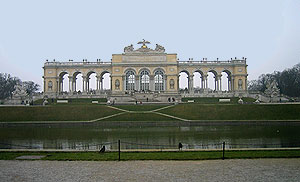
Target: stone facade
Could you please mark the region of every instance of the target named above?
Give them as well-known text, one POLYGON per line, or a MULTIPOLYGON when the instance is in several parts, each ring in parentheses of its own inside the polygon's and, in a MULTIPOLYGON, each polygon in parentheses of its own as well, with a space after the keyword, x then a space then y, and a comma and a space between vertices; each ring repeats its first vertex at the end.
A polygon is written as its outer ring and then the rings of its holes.
MULTIPOLYGON (((98 96, 103 95, 103 75, 110 72, 111 82, 111 91, 107 95, 119 97, 129 95, 135 93, 150 93, 162 95, 167 94, 169 98, 172 94, 175 98, 179 93, 179 74, 184 71, 188 76, 188 94, 194 94, 193 77, 193 73, 198 72, 201 76, 201 83, 202 95, 209 93, 207 79, 209 71, 213 73, 215 77, 215 88, 214 92, 221 92, 221 73, 225 71, 228 75, 228 92, 235 94, 240 93, 246 93, 247 89, 247 68, 246 59, 232 59, 228 61, 207 61, 206 59, 199 61, 178 61, 177 54, 171 54, 165 53, 165 48, 157 44, 155 49, 148 48, 149 42, 144 40, 138 43, 143 45, 138 49, 134 51, 133 44, 124 48, 124 53, 120 54, 113 54, 111 62, 102 62, 98 59, 97 62, 89 62, 85 60, 81 62, 59 62, 55 61, 51 62, 47 61, 44 65, 44 94, 50 97, 58 97, 62 94, 63 88, 63 76, 69 73, 69 92, 67 95, 71 97, 76 89, 76 76, 81 73, 83 80, 82 97, 89 95, 89 78, 92 73, 96 73, 97 83, 96 91, 93 95, 98 96)), ((155 95, 147 95, 151 98, 155 95)))

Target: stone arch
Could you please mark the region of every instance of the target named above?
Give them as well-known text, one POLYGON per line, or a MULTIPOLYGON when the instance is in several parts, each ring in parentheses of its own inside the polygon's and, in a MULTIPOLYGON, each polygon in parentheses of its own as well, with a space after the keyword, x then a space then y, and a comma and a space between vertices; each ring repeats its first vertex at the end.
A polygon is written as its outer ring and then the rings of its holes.
POLYGON ((222 72, 224 72, 228 74, 228 75, 232 75, 232 72, 231 71, 227 69, 223 69, 222 72))
POLYGON ((72 74, 75 79, 78 74, 83 74, 83 72, 79 70, 77 70, 72 74))
POLYGON ((164 69, 160 67, 159 67, 154 69, 152 74, 155 75, 155 72, 158 71, 162 71, 164 75, 166 73, 164 69))
POLYGON ((63 77, 65 74, 69 74, 69 72, 65 71, 61 71, 59 74, 59 78, 63 77))
POLYGON ((98 75, 97 78, 97 87, 98 89, 96 90, 111 90, 112 85, 111 72, 107 70, 105 70, 101 72, 99 77, 98 75))
POLYGON ((90 75, 91 77, 91 74, 97 73, 93 70, 89 70, 89 72, 88 70, 85 76, 89 77, 90 75))
POLYGON ((137 72, 135 68, 129 67, 130 68, 126 68, 124 72, 125 75, 128 71, 133 71, 136 76, 137 74, 137 72))
POLYGON ((154 90, 157 91, 161 91, 165 90, 165 81, 166 83, 165 78, 166 78, 165 73, 163 69, 155 69, 154 72, 154 90))
POLYGON ((193 71, 193 85, 195 92, 203 92, 203 91, 205 87, 205 79, 206 81, 205 77, 206 77, 203 71, 199 69, 197 69, 193 71))
POLYGON ((61 71, 59 74, 59 80, 58 89, 60 93, 61 91, 61 93, 65 91, 66 92, 68 92, 70 90, 69 77, 70 73, 64 70, 65 71, 61 71))
POLYGON ((97 75, 96 71, 92 70, 88 70, 86 73, 86 78, 85 76, 86 82, 86 86, 85 84, 86 90, 87 91, 89 91, 87 92, 97 90, 97 85, 96 87, 97 81, 97 75))
POLYGON ((83 72, 79 70, 76 70, 72 75, 74 76, 72 76, 73 78, 73 82, 72 84, 73 88, 73 92, 77 92, 77 90, 83 91, 82 87, 83 83, 82 85, 83 76, 83 72))
POLYGON ((214 74, 216 76, 218 76, 218 72, 216 70, 212 69, 211 69, 207 72, 209 73, 210 72, 214 74))
POLYGON ((150 90, 150 71, 147 69, 140 69, 139 76, 139 80, 140 90, 142 91, 146 91, 150 90))
POLYGON ((136 90, 135 89, 135 79, 136 73, 134 69, 127 69, 125 73, 125 90, 130 91, 136 90))
POLYGON ((151 74, 150 69, 146 67, 142 67, 144 68, 140 68, 138 71, 139 76, 140 75, 142 71, 146 71, 150 74, 151 74))
POLYGON ((208 88, 214 91, 218 91, 219 90, 218 79, 219 81, 219 76, 217 71, 213 69, 210 69, 207 73, 207 82, 208 82, 207 84, 208 88))
POLYGON ((198 69, 197 69, 193 71, 193 73, 197 72, 198 73, 202 76, 204 75, 204 72, 202 70, 198 69))
POLYGON ((188 91, 190 90, 192 85, 191 86, 191 81, 190 72, 187 70, 185 69, 183 69, 179 71, 178 74, 178 89, 185 89, 183 90, 188 91))
POLYGON ((223 69, 223 70, 220 74, 221 78, 220 80, 221 84, 220 82, 220 88, 221 86, 220 90, 225 91, 231 91, 232 89, 232 75, 231 71, 230 71, 227 69, 223 69))
POLYGON ((179 71, 178 74, 182 73, 186 73, 189 77, 190 74, 188 70, 184 69, 183 69, 179 71))

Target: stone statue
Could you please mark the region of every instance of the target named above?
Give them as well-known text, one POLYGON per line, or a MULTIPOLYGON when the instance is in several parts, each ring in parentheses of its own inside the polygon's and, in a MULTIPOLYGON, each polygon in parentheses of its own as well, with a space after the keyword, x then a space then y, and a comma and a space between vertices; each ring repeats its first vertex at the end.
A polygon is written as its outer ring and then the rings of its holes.
POLYGON ((120 81, 117 79, 115 82, 115 89, 118 90, 120 89, 120 81))
POLYGON ((165 48, 162 46, 158 44, 156 44, 155 52, 156 51, 161 52, 165 52, 165 48))
POLYGON ((244 89, 242 88, 243 84, 243 83, 242 79, 239 79, 238 82, 238 89, 240 90, 244 89))
POLYGON ((127 52, 132 52, 134 49, 132 43, 131 45, 124 48, 124 52, 126 53, 127 52))
POLYGON ((5 103, 5 104, 12 105, 18 105, 22 104, 22 105, 24 104, 29 105, 31 103, 32 99, 33 98, 29 95, 28 94, 25 87, 21 84, 16 84, 14 88, 16 89, 12 92, 12 96, 11 98, 6 100, 5 103))
POLYGON ((276 81, 277 80, 269 80, 266 85, 266 89, 264 93, 268 96, 272 98, 280 95, 280 88, 279 90, 278 85, 276 81))
POLYGON ((147 48, 146 44, 152 44, 150 42, 145 40, 144 38, 143 41, 138 42, 137 44, 143 44, 141 48, 147 48))
POLYGON ((15 89, 12 93, 13 97, 24 97, 28 95, 25 88, 24 89, 23 85, 17 84, 16 86, 15 84, 15 89))

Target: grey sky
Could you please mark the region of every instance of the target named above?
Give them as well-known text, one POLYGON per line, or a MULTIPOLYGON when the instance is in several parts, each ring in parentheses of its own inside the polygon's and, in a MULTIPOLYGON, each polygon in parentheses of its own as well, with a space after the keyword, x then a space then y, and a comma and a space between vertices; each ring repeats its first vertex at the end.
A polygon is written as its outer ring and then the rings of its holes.
POLYGON ((109 62, 113 53, 122 53, 125 46, 132 44, 137 47, 136 43, 142 39, 149 40, 153 46, 157 43, 164 46, 167 53, 177 53, 180 60, 187 60, 191 58, 199 60, 205 57, 212 61, 218 58, 225 61, 233 57, 247 57, 249 79, 255 79, 261 74, 285 69, 300 62, 300 1, 294 0, 221 0, 199 1, 183 0, 158 0, 146 1, 128 0, 94 1, 90 0, 82 1, 53 0, 49 1, 32 0, 22 1, 12 0, 6 1, 0 0, 0 72, 5 72, 19 77, 23 80, 32 80, 42 85, 43 64, 46 59, 60 61, 88 59, 90 62, 100 58, 109 62))

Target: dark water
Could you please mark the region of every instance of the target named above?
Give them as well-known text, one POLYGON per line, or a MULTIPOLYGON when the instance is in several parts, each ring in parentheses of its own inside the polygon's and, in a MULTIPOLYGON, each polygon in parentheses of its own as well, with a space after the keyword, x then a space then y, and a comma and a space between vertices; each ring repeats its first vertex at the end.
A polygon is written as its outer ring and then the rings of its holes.
POLYGON ((300 147, 300 126, 270 125, 272 126, 193 126, 166 126, 162 127, 152 126, 119 127, 103 126, 62 126, 58 127, 50 126, 34 126, 29 126, 0 127, 0 148, 27 148, 50 149, 99 149, 103 144, 109 149, 117 149, 117 141, 121 139, 121 148, 126 149, 149 148, 163 149, 166 148, 177 148, 179 142, 183 143, 183 148, 200 149, 212 149, 221 148, 221 143, 226 141, 226 148, 263 148, 300 147))

